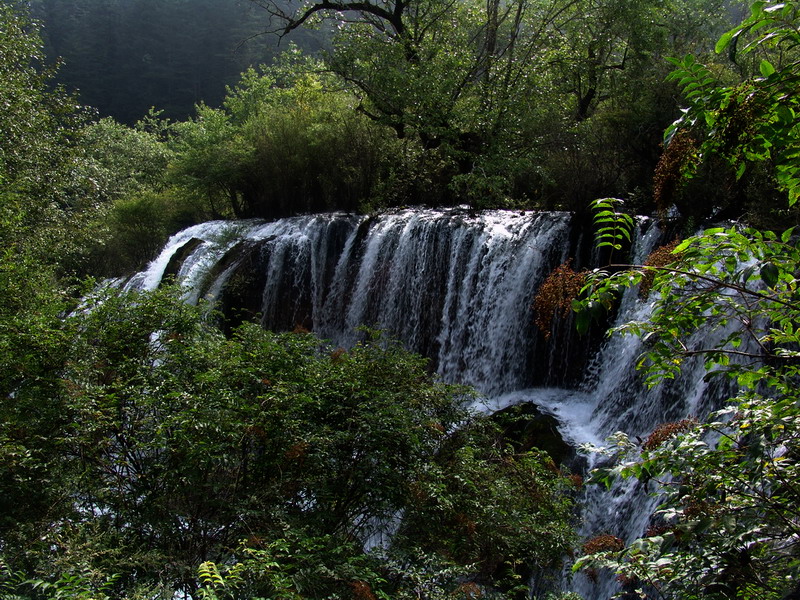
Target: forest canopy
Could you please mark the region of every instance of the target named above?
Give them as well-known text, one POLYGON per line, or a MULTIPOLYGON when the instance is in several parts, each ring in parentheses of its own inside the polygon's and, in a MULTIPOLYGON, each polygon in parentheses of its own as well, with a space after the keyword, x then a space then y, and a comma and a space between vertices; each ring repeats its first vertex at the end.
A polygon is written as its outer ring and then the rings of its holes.
MULTIPOLYGON (((31 12, 44 21, 45 48, 65 58, 57 80, 81 90, 83 100, 127 125, 147 117, 151 105, 170 126, 160 129, 161 139, 175 151, 175 179, 165 181, 163 204, 192 206, 166 228, 214 216, 278 216, 332 209, 361 210, 407 205, 566 209, 582 212, 595 197, 624 197, 637 212, 653 212, 653 173, 661 152, 662 132, 678 115, 676 83, 666 80, 671 67, 666 58, 690 54, 712 64, 715 80, 731 82, 758 70, 753 61, 733 62, 713 52, 716 39, 744 9, 732 1, 662 0, 543 0, 512 2, 421 0, 381 3, 322 2, 305 5, 269 1, 238 3, 178 2, 156 7, 146 2, 87 1, 65 17, 66 4, 53 0, 34 1, 31 12), (176 112, 176 96, 214 81, 217 91, 197 93, 176 112), (118 93, 133 104, 123 107, 102 99, 118 93), (294 89, 294 99, 279 91, 294 89), (208 153, 208 143, 223 151, 208 153)), ((731 186, 726 170, 711 164, 697 194, 709 197, 707 202, 674 201, 686 218, 701 219, 721 210, 735 216, 751 210, 768 185, 753 172, 742 186, 731 186)), ((150 194, 146 205, 160 202, 150 194)))

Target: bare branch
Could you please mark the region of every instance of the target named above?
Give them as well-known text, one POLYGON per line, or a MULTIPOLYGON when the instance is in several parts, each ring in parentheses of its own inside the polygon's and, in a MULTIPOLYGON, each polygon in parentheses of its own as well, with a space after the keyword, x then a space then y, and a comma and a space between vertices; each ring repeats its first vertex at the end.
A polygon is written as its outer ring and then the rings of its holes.
POLYGON ((283 25, 280 29, 282 36, 300 27, 313 16, 319 13, 333 12, 344 13, 360 13, 366 16, 372 16, 390 25, 396 35, 402 35, 404 31, 403 13, 407 6, 406 2, 399 1, 395 2, 390 10, 378 4, 363 0, 343 1, 319 0, 298 13, 290 14, 281 9, 270 0, 250 0, 266 10, 272 16, 276 17, 282 21, 283 25))

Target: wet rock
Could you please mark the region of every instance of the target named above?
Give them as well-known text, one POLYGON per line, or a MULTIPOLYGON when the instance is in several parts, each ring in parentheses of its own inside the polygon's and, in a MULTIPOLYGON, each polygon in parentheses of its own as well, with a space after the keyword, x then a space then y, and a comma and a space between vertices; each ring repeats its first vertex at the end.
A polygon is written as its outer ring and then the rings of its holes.
POLYGON ((558 430, 558 422, 553 416, 543 413, 538 407, 531 403, 523 403, 510 406, 495 413, 492 417, 503 429, 503 437, 505 442, 511 444, 518 452, 524 452, 535 448, 546 452, 557 465, 573 465, 577 458, 575 450, 562 437, 558 430))
POLYGON ((203 239, 192 238, 174 252, 165 269, 162 278, 162 283, 172 280, 176 277, 183 263, 200 245, 204 243, 203 239))

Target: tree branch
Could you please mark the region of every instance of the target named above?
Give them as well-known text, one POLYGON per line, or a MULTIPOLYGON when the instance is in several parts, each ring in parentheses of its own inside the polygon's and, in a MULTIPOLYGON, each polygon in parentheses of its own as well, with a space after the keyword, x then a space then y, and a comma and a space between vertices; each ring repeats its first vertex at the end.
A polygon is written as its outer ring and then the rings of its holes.
POLYGON ((374 16, 390 24, 396 35, 402 35, 405 30, 403 16, 407 3, 400 1, 395 2, 392 11, 367 1, 341 1, 319 0, 298 14, 290 15, 280 9, 271 1, 265 3, 255 2, 260 6, 285 22, 281 35, 285 35, 301 26, 315 14, 328 11, 345 13, 350 12, 357 12, 374 16))
POLYGON ((606 267, 632 270, 633 269, 639 270, 641 269, 659 271, 685 276, 712 284, 716 286, 726 288, 757 299, 762 300, 771 301, 794 310, 800 308, 794 303, 785 301, 781 299, 758 290, 752 290, 740 285, 692 272, 670 267, 659 267, 647 265, 615 264, 611 264, 606 267))

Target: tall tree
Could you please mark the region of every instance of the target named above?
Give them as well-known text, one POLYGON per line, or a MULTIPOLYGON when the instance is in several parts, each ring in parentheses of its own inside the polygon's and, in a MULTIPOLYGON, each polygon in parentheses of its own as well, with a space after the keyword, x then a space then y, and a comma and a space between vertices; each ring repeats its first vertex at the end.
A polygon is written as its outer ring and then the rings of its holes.
POLYGON ((560 15, 559 7, 533 5, 523 1, 507 3, 456 2, 451 0, 401 0, 394 2, 316 2, 293 13, 275 3, 261 3, 281 24, 281 32, 287 33, 314 19, 329 18, 338 21, 338 38, 330 62, 331 69, 357 88, 362 98, 361 110, 373 118, 394 128, 400 137, 415 133, 427 147, 435 147, 445 142, 464 147, 480 143, 474 136, 496 132, 506 125, 508 114, 515 109, 508 95, 519 101, 534 90, 530 81, 530 61, 547 43, 546 28, 560 15))

